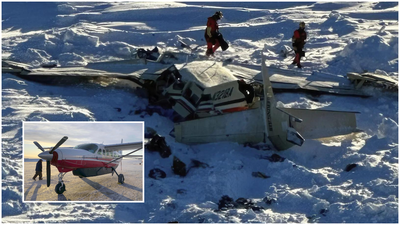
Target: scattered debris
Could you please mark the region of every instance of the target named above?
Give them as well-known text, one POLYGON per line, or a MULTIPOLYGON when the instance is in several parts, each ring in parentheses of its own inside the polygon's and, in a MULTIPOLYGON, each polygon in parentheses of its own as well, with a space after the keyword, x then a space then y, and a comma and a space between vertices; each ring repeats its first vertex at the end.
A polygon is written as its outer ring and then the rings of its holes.
POLYGON ((134 114, 137 115, 141 114, 140 115, 140 117, 143 118, 147 115, 151 116, 155 113, 159 114, 160 116, 164 116, 174 120, 177 115, 175 115, 176 113, 171 109, 166 109, 161 106, 148 105, 145 109, 143 109, 135 110, 134 114))
POLYGON ((223 195, 219 201, 218 206, 218 210, 216 211, 224 211, 228 209, 234 209, 232 208, 243 209, 251 209, 254 211, 259 211, 264 208, 260 206, 255 205, 255 203, 250 199, 243 198, 239 198, 235 201, 227 195, 223 195))
POLYGON ((146 127, 145 130, 145 138, 153 138, 157 133, 155 129, 154 131, 154 129, 150 127, 146 127))
POLYGON ((305 217, 308 218, 308 223, 317 223, 319 218, 316 214, 314 214, 310 216, 305 217))
POLYGON ((187 192, 187 190, 185 189, 178 189, 177 192, 179 194, 186 194, 187 192))
POLYGON ((349 72, 348 74, 347 72, 347 77, 353 84, 354 82, 355 89, 359 89, 365 84, 375 86, 382 87, 389 90, 397 91, 398 89, 398 81, 395 80, 388 76, 378 74, 370 73, 361 73, 361 74, 353 72, 349 72))
POLYGON ((172 169, 175 174, 182 176, 186 176, 189 171, 193 168, 206 168, 211 167, 206 163, 204 163, 194 159, 191 159, 191 161, 190 165, 187 170, 186 168, 186 164, 179 159, 178 157, 174 156, 172 169))
POLYGON ((249 206, 254 205, 251 200, 244 198, 239 198, 235 201, 237 204, 239 209, 240 208, 245 208, 249 206))
POLYGON ((356 166, 357 168, 357 164, 350 164, 346 166, 345 171, 348 172, 355 168, 356 166))
POLYGON ((265 151, 270 150, 272 149, 270 145, 263 143, 254 144, 252 143, 246 142, 248 143, 244 143, 244 147, 249 147, 254 148, 258 150, 262 150, 265 151))
POLYGON ((325 209, 321 209, 320 211, 320 215, 321 214, 324 216, 326 216, 326 212, 327 214, 329 210, 324 208, 325 209))
POLYGON ((43 68, 52 68, 57 67, 57 63, 55 62, 47 62, 49 63, 45 63, 40 66, 43 68))
POLYGON ((187 173, 186 168, 186 164, 181 161, 180 159, 175 156, 174 155, 173 162, 173 166, 171 167, 174 173, 181 176, 186 176, 187 173))
POLYGON ((256 206, 252 201, 251 199, 242 198, 238 198, 236 201, 237 205, 237 208, 252 209, 254 211, 259 211, 264 208, 260 206, 256 206))
POLYGON ((265 159, 270 161, 271 162, 282 162, 286 159, 285 158, 280 156, 278 154, 274 154, 270 156, 262 156, 261 154, 260 159, 265 159))
POLYGON ((270 176, 268 176, 265 174, 261 172, 252 172, 252 176, 255 177, 257 177, 265 179, 270 178, 270 176))
POLYGON ((159 135, 160 134, 155 134, 151 141, 149 142, 145 145, 145 149, 146 149, 150 151, 155 151, 159 152, 160 156, 163 158, 168 158, 171 154, 171 150, 169 146, 167 146, 165 139, 166 138, 159 135))
POLYGON ((272 203, 276 203, 277 201, 277 199, 269 197, 265 197, 264 199, 263 197, 263 202, 267 204, 267 205, 271 205, 272 203))
POLYGON ((164 178, 166 177, 166 173, 163 170, 156 168, 151 170, 150 171, 148 175, 150 178, 157 179, 164 178))
POLYGON ((237 203, 231 198, 227 195, 223 195, 225 196, 222 196, 218 203, 218 210, 222 210, 223 211, 229 209, 235 208, 237 207, 237 203))
POLYGON ((139 48, 136 53, 137 58, 140 58, 155 61, 159 58, 160 54, 157 46, 153 50, 149 50, 149 49, 146 50, 142 48, 139 48))
POLYGON ((202 168, 206 168, 211 167, 206 163, 204 163, 194 159, 191 159, 192 165, 189 169, 193 168, 197 168, 201 167, 202 168))

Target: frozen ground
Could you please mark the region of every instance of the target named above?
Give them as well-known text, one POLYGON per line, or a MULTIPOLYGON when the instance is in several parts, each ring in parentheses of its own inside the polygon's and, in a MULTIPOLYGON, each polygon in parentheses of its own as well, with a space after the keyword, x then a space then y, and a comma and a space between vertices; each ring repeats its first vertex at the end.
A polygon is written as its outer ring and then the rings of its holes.
MULTIPOLYGON (((308 139, 302 147, 295 147, 279 153, 271 147, 266 150, 259 150, 234 143, 214 143, 191 146, 177 143, 168 135, 174 124, 169 118, 157 113, 137 115, 132 112, 147 107, 148 101, 135 95, 131 89, 93 84, 47 86, 27 81, 9 74, 2 74, 2 221, 15 223, 38 222, 64 223, 69 222, 224 222, 301 223, 309 222, 332 223, 398 223, 398 94, 375 88, 363 89, 374 96, 370 98, 344 97, 324 95, 316 96, 293 93, 283 93, 276 96, 285 107, 359 111, 357 122, 362 132, 352 136, 332 138, 323 142, 308 139), (152 127, 165 137, 172 150, 172 155, 165 159, 152 152, 145 152, 145 204, 45 203, 23 203, 22 172, 22 121, 145 121, 145 126, 152 127), (188 164, 193 159, 206 163, 211 167, 192 169, 186 177, 175 176, 171 169, 173 154, 188 164), (236 200, 241 197, 252 200, 260 209, 230 208, 218 211, 218 202, 224 194, 236 200), (146 176, 153 167, 165 170, 167 178, 155 180, 146 176), (283 162, 272 162, 265 159, 275 153, 286 158, 283 162), (251 176, 253 172, 261 172, 271 177, 266 179, 251 176), (346 173, 345 169, 348 164, 357 164, 355 168, 346 173)), ((129 2, 85 3, 81 2, 67 3, 8 3, 2 2, 2 55, 38 68, 41 63, 56 62, 60 65, 85 65, 90 62, 121 59, 129 59, 138 47, 150 48, 157 46, 163 50, 188 51, 180 48, 179 39, 194 45, 201 45, 194 54, 204 54, 206 48, 203 38, 206 21, 216 10, 223 10, 224 16, 219 29, 230 43, 228 51, 215 53, 217 60, 230 59, 234 62, 260 66, 260 52, 266 43, 268 65, 295 70, 290 64, 293 56, 284 58, 279 54, 281 49, 291 45, 291 38, 300 21, 306 21, 308 34, 303 71, 328 73, 345 76, 347 72, 371 71, 398 79, 398 2, 346 2, 294 3, 288 2, 246 3, 193 3, 154 2, 150 3, 129 2)))
POLYGON ((118 180, 116 175, 112 176, 109 174, 93 177, 81 178, 74 176, 71 171, 65 175, 63 179, 65 183, 67 191, 60 195, 57 195, 54 190, 55 185, 58 183, 58 174, 57 169, 53 166, 52 170, 51 183, 50 187, 47 187, 46 174, 46 170, 43 171, 43 181, 36 178, 36 182, 32 179, 36 164, 35 162, 25 162, 24 169, 24 201, 81 201, 90 202, 101 201, 105 202, 124 201, 137 201, 142 202, 144 197, 143 182, 143 172, 142 165, 138 165, 142 160, 128 159, 124 159, 122 162, 122 171, 120 165, 117 171, 120 174, 124 174, 125 180, 124 184, 118 184, 118 180))

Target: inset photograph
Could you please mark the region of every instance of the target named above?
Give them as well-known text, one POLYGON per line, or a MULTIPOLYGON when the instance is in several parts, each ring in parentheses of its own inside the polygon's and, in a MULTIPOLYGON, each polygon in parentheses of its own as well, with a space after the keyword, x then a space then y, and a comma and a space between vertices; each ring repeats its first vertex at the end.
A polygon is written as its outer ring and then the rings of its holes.
POLYGON ((143 149, 144 131, 144 122, 23 122, 23 154, 24 160, 23 187, 24 193, 23 202, 57 202, 61 201, 92 202, 144 202, 144 153, 143 149))

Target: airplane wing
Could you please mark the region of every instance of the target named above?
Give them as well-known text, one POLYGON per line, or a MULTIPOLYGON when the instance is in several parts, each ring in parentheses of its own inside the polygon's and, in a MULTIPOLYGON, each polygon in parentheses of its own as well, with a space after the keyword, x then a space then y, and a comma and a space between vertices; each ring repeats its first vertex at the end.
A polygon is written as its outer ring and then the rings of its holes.
POLYGON ((143 142, 132 142, 130 143, 125 143, 109 145, 104 145, 104 147, 106 150, 113 151, 117 151, 130 150, 140 148, 140 150, 143 146, 143 142))
POLYGON ((142 159, 143 157, 143 155, 128 155, 123 158, 137 159, 142 159))

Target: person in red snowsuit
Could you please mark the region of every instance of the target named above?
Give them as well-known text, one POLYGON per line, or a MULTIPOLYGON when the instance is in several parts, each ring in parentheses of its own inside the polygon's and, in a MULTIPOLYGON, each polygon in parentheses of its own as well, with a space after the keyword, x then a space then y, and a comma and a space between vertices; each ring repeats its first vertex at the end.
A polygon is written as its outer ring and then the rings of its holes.
POLYGON ((223 15, 221 11, 217 11, 213 16, 208 18, 207 25, 207 27, 205 31, 205 39, 207 42, 207 50, 206 55, 208 56, 213 55, 220 45, 219 41, 218 40, 219 30, 217 22, 219 20, 223 17, 223 15))
POLYGON ((298 69, 299 68, 302 68, 302 65, 300 64, 300 60, 302 56, 304 56, 303 48, 305 44, 305 41, 307 37, 307 35, 305 31, 305 23, 303 22, 302 21, 299 25, 299 29, 295 30, 294 33, 292 40, 293 51, 294 50, 296 54, 296 55, 294 60, 292 64, 297 64, 298 69))

